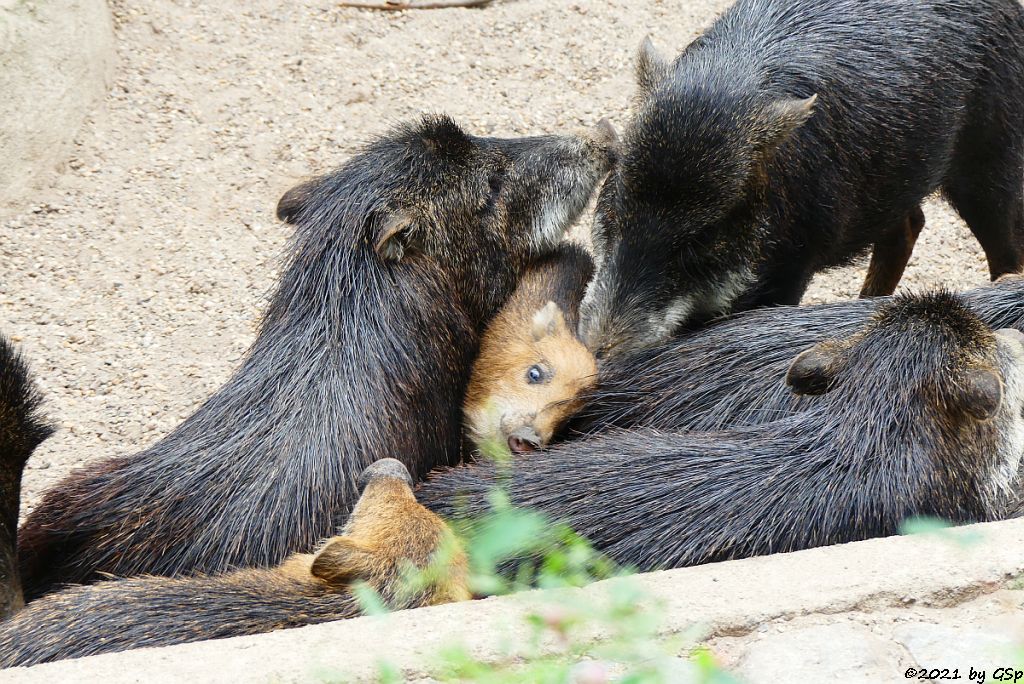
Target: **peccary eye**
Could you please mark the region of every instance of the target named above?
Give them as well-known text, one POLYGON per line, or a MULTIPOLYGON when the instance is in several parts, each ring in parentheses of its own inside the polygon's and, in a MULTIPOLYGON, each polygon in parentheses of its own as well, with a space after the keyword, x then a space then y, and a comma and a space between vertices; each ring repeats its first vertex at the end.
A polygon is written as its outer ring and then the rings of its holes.
POLYGON ((543 381, 545 376, 544 370, 538 365, 532 365, 527 372, 527 379, 530 384, 537 384, 543 381))

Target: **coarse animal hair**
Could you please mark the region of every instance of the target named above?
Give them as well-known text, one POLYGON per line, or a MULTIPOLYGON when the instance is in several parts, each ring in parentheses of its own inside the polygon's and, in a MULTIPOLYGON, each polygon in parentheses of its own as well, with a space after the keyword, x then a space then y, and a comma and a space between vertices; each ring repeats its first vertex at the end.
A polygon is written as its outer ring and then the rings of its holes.
POLYGON ((17 563, 16 542, 22 475, 28 459, 38 446, 53 434, 55 427, 41 414, 42 397, 31 376, 27 363, 5 336, 0 335, 0 620, 21 608, 24 604, 17 563))
MULTIPOLYGON (((771 422, 813 405, 819 398, 794 395, 785 384, 786 371, 797 353, 830 337, 847 337, 856 333, 879 307, 892 300, 888 296, 807 306, 784 306, 753 310, 718 320, 704 328, 682 334, 662 345, 609 359, 601 365, 596 387, 584 393, 584 406, 570 421, 562 437, 567 438, 610 430, 646 427, 666 431, 712 432, 738 426, 771 422)), ((1024 331, 1024 279, 1009 276, 996 283, 958 295, 990 329, 1015 328, 1024 331)))
MULTIPOLYGON (((487 491, 503 481, 512 502, 565 522, 617 562, 644 570, 683 566, 781 552, 895 534, 903 521, 914 516, 933 516, 957 523, 991 520, 1007 475, 1018 468, 1024 443, 1024 346, 1021 334, 993 334, 958 297, 940 292, 916 296, 900 296, 880 307, 865 327, 853 336, 816 345, 812 350, 832 362, 817 368, 830 374, 826 393, 805 410, 770 423, 707 433, 669 433, 647 428, 608 432, 512 460, 508 473, 489 462, 440 471, 418 488, 419 501, 444 515, 475 516, 487 509, 487 491)), ((790 382, 802 390, 820 391, 822 383, 806 383, 807 372, 790 373, 790 382)))
POLYGON ((223 575, 182 578, 142 577, 69 587, 34 601, 11 619, 0 623, 0 667, 24 666, 117 651, 247 635, 361 616, 362 606, 352 590, 355 582, 365 582, 370 590, 376 591, 385 605, 394 610, 470 599, 466 556, 444 521, 417 504, 410 488, 413 481, 405 466, 393 459, 383 459, 372 464, 361 476, 366 486, 340 536, 327 540, 315 554, 296 554, 274 569, 246 569, 223 575), (420 587, 408 585, 407 569, 422 571, 435 562, 444 563, 441 581, 420 587))
POLYGON ((612 162, 612 151, 601 137, 545 136, 516 139, 470 137, 446 116, 429 116, 414 124, 402 125, 371 144, 335 172, 306 183, 282 199, 281 215, 296 225, 288 259, 256 339, 235 375, 170 435, 140 453, 92 463, 48 491, 20 531, 22 577, 30 600, 63 583, 92 581, 108 574, 216 574, 233 568, 273 566, 295 551, 308 551, 349 511, 357 492, 356 475, 380 455, 400 457, 417 479, 435 465, 456 463, 461 452, 461 402, 482 328, 510 294, 527 263, 557 245, 563 232, 585 208, 592 192, 612 162))
POLYGON ((986 250, 992 277, 1024 267, 1024 12, 1017 0, 739 0, 672 62, 660 59, 646 43, 638 63, 640 89, 634 118, 624 131, 620 163, 601 189, 592 233, 599 267, 583 304, 581 336, 600 358, 659 344, 680 330, 729 312, 767 305, 798 303, 814 273, 848 263, 874 246, 875 252, 865 294, 892 294, 923 224, 920 203, 941 188, 986 250))

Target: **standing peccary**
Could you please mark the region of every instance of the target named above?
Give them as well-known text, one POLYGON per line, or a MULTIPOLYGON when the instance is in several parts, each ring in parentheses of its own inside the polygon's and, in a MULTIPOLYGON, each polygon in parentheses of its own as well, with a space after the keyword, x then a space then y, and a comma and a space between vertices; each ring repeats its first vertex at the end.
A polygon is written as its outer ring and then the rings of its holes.
POLYGON ((443 521, 416 503, 408 470, 395 459, 381 459, 363 473, 364 490, 340 536, 327 540, 316 554, 296 554, 274 569, 247 569, 220 576, 180 578, 143 577, 68 588, 42 597, 0 626, 0 667, 22 666, 143 647, 159 646, 258 633, 360 616, 361 609, 350 588, 355 581, 366 582, 392 610, 471 599, 466 556, 443 521), (422 585, 406 584, 411 569, 422 570, 437 566, 439 581, 422 585))
POLYGON ((941 188, 984 248, 993 278, 1024 267, 1024 12, 1017 0, 740 0, 671 63, 664 62, 646 42, 638 63, 639 94, 635 117, 623 135, 622 161, 601 189, 593 232, 599 271, 583 305, 581 334, 599 358, 662 342, 676 331, 730 311, 799 302, 813 274, 840 265, 876 247, 864 295, 890 294, 899 280, 922 224, 921 199, 941 188))
MULTIPOLYGON (((669 431, 711 432, 738 426, 767 423, 813 405, 819 398, 794 395, 784 383, 787 369, 796 353, 830 337, 853 335, 889 297, 812 306, 767 308, 741 313, 652 348, 608 359, 601 367, 597 384, 579 399, 583 407, 569 422, 564 436, 640 427, 669 431)), ((961 298, 991 329, 1014 328, 1024 331, 1024 279, 1014 275, 1001 278, 996 284, 962 293, 961 298)))
POLYGON ((436 473, 418 490, 419 501, 444 515, 476 515, 487 508, 488 490, 505 481, 513 504, 534 508, 570 525, 615 560, 644 570, 691 565, 853 541, 896 533, 901 523, 912 516, 934 516, 956 523, 988 520, 998 515, 997 505, 1015 478, 1024 446, 1024 334, 1014 329, 993 333, 958 297, 943 293, 921 296, 901 296, 879 308, 866 327, 849 337, 823 341, 796 357, 787 372, 787 383, 799 394, 825 395, 807 410, 767 424, 710 433, 667 433, 650 429, 610 432, 511 460, 510 475, 486 463, 436 473))
POLYGON ((531 265, 504 307, 495 317, 482 336, 479 355, 474 364, 464 404, 466 434, 477 448, 487 453, 495 450, 521 453, 546 445, 561 426, 580 406, 578 396, 596 381, 596 362, 593 355, 577 338, 578 310, 584 291, 593 273, 593 260, 581 247, 566 243, 555 252, 531 265))
POLYGON ((436 465, 456 463, 461 445, 462 401, 482 328, 510 294, 530 259, 554 249, 612 163, 610 132, 601 127, 593 137, 480 138, 467 135, 447 117, 428 117, 418 124, 402 126, 372 144, 333 173, 293 189, 281 199, 279 214, 296 225, 290 257, 255 341, 238 371, 222 388, 171 434, 142 453, 90 464, 50 490, 22 527, 19 540, 26 597, 31 600, 59 584, 89 582, 106 573, 120 576, 219 573, 229 569, 276 565, 292 552, 309 550, 353 504, 358 473, 380 455, 399 455, 416 479, 436 465))
POLYGON ((53 433, 53 428, 40 416, 41 399, 31 379, 27 366, 8 340, 0 334, 0 620, 24 606, 21 584, 19 580, 16 547, 16 542, 22 475, 26 462, 34 450, 53 433))

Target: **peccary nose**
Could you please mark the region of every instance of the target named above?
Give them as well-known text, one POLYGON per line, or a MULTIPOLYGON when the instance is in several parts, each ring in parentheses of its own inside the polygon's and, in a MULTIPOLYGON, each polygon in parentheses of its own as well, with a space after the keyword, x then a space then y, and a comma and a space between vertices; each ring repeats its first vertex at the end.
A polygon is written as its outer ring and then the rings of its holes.
POLYGON ((508 438, 508 445, 511 452, 515 454, 529 453, 541 446, 542 441, 533 428, 528 426, 524 426, 512 432, 508 438))
POLYGON ((365 488, 372 480, 379 478, 391 478, 403 480, 411 487, 413 486, 413 480, 406 466, 396 459, 390 458, 385 458, 376 461, 361 472, 359 479, 359 484, 361 489, 365 488))

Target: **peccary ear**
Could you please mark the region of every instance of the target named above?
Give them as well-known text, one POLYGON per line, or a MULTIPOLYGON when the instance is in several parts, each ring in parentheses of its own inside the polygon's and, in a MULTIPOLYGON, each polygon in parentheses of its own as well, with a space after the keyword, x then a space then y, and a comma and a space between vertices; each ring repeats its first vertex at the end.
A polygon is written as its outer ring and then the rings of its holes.
POLYGON ((331 539, 315 556, 311 568, 311 573, 316 577, 334 586, 349 584, 357 580, 367 578, 372 567, 372 556, 369 551, 353 540, 347 537, 342 536, 331 539))
POLYGON ((762 154, 770 155, 813 115, 817 98, 816 94, 805 99, 787 98, 778 100, 770 104, 765 108, 762 120, 755 130, 753 138, 754 144, 762 154))
POLYGON ((960 395, 964 407, 968 414, 981 421, 990 419, 998 410, 1002 402, 1003 392, 1002 382, 998 374, 991 370, 973 370, 964 379, 960 386, 956 388, 960 395))
POLYGON ((418 223, 415 216, 407 210, 398 210, 389 216, 384 223, 374 245, 375 251, 382 260, 396 262, 401 261, 409 252, 419 248, 418 223))
POLYGON ((288 224, 294 224, 298 217, 314 194, 318 184, 318 180, 311 180, 295 186, 284 193, 277 204, 276 215, 279 220, 288 224))
POLYGON ((473 143, 470 137, 449 116, 441 115, 434 117, 425 117, 421 129, 421 136, 425 145, 430 152, 451 160, 457 160, 465 158, 472 152, 473 143))
POLYGON ((651 37, 647 36, 643 41, 637 54, 635 72, 637 83, 642 94, 650 93, 668 74, 670 62, 661 55, 653 44, 651 37))
POLYGON ((815 396, 824 394, 833 389, 836 378, 845 363, 845 356, 834 345, 820 344, 801 353, 793 360, 786 374, 786 383, 795 394, 815 396))
POLYGON ((561 310, 555 302, 549 301, 546 305, 535 313, 532 319, 532 334, 535 341, 538 341, 548 336, 554 335, 560 330, 565 328, 565 321, 561 310))

